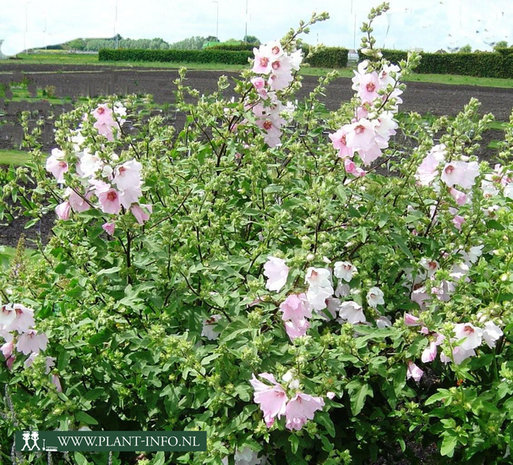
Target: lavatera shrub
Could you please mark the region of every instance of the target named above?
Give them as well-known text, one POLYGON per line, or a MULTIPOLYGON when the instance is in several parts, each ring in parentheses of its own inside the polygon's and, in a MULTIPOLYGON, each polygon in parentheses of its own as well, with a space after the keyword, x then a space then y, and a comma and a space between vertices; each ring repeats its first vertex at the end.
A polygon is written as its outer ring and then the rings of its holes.
MULTIPOLYGON (((176 82, 176 112, 186 118, 182 129, 146 97, 110 97, 81 104, 56 122, 56 147, 49 155, 36 147, 37 129, 25 142, 33 146, 31 164, 17 170, 3 189, 4 198, 36 220, 45 213, 57 216, 51 236, 34 258, 20 259, 1 279, 2 395, 0 427, 3 456, 8 461, 14 430, 200 430, 208 432, 208 452, 99 454, 52 454, 53 463, 110 463, 279 464, 510 463, 513 432, 512 268, 513 264, 513 119, 505 127, 505 139, 493 153, 493 164, 478 159, 480 137, 493 118, 479 113, 479 104, 473 98, 455 118, 424 119, 421 115, 401 113, 402 79, 418 61, 418 55, 398 64, 388 64, 374 47, 371 23, 387 6, 372 10, 361 49, 369 56, 353 74, 354 98, 329 113, 320 101, 327 85, 338 76, 330 72, 301 102, 294 97, 301 84, 298 35, 326 15, 316 15, 280 40, 255 48, 253 65, 232 83, 237 98, 224 97, 230 81, 221 76, 217 91, 205 96, 187 86, 183 70, 176 82)), ((46 463, 48 456, 23 455, 29 463, 46 463)))

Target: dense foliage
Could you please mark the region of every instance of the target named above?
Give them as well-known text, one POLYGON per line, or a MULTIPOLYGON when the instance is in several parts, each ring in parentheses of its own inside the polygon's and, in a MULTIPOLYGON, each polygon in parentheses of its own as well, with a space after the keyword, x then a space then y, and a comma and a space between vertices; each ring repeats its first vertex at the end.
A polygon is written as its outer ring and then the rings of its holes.
MULTIPOLYGON (((499 78, 503 78, 510 79, 513 75, 513 54, 507 49, 500 49, 495 52, 449 53, 422 53, 422 59, 415 70, 416 73, 431 74, 454 74, 480 77, 499 78)), ((408 52, 397 50, 382 50, 382 54, 384 58, 392 62, 398 62, 407 58, 408 52)), ((361 59, 365 59, 364 54, 361 59)))
MULTIPOLYGON (((93 100, 62 116, 56 125, 57 148, 49 155, 37 149, 37 128, 25 141, 33 146, 31 166, 16 169, 1 195, 37 221, 41 214, 55 210, 59 220, 47 245, 40 244, 41 261, 27 261, 20 252, 8 273, 0 278, 3 305, 0 317, 5 362, 0 369, 3 386, 0 423, 2 450, 9 452, 14 429, 201 430, 208 432, 207 453, 142 454, 137 463, 252 464, 367 464, 401 458, 411 463, 511 463, 509 446, 513 439, 513 243, 513 116, 493 167, 476 157, 481 134, 493 117, 479 115, 479 104, 473 98, 455 119, 442 117, 427 123, 419 114, 398 114, 403 86, 399 81, 419 60, 415 55, 395 66, 382 59, 374 48, 371 22, 386 6, 371 11, 362 48, 370 60, 360 64, 353 80, 354 98, 329 114, 318 100, 337 73, 324 77, 304 101, 291 104, 301 84, 296 36, 325 15, 316 16, 278 41, 256 48, 253 66, 232 83, 239 97, 228 101, 222 93, 231 84, 222 76, 213 95, 202 95, 187 86, 183 69, 177 82, 176 108, 187 115, 183 130, 169 125, 165 115, 148 113, 148 101, 134 96, 93 100)), ((134 454, 53 456, 53 463, 126 463, 136 460, 134 454)), ((25 455, 29 463, 46 463, 46 456, 25 455)))
POLYGON ((247 64, 249 58, 253 56, 252 52, 246 51, 237 51, 208 48, 201 50, 138 50, 116 49, 101 49, 99 52, 99 61, 138 61, 161 62, 180 62, 203 63, 243 64, 247 64))

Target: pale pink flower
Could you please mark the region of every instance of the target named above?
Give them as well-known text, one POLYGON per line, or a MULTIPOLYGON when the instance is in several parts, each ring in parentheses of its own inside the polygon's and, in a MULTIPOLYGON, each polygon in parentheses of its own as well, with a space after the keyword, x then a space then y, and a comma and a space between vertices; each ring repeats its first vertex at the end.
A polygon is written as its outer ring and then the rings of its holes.
POLYGON ((16 358, 15 354, 12 354, 6 361, 6 365, 9 370, 11 370, 16 358))
POLYGON ((420 184, 426 186, 430 184, 435 178, 438 172, 438 168, 441 162, 445 159, 446 153, 446 149, 445 145, 441 144, 433 147, 430 151, 426 156, 418 168, 415 177, 420 184))
POLYGON ((455 290, 455 286, 453 282, 445 280, 440 281, 440 286, 431 288, 431 292, 441 301, 449 301, 451 296, 455 290))
POLYGON ((398 127, 398 123, 394 120, 392 112, 382 112, 379 116, 375 121, 375 125, 376 141, 380 148, 384 148, 388 147, 388 142, 391 136, 396 134, 396 130, 398 127))
POLYGON ((34 330, 30 330, 22 334, 21 334, 16 345, 17 350, 23 354, 28 355, 34 352, 37 353, 42 350, 45 351, 48 341, 47 336, 43 333, 39 334, 34 330))
POLYGON ((488 347, 493 348, 495 347, 496 343, 503 335, 503 331, 496 324, 491 321, 486 321, 483 333, 483 338, 488 347))
POLYGON ((463 341, 458 346, 465 350, 469 350, 473 349, 477 347, 481 344, 483 335, 483 330, 474 326, 469 323, 461 323, 455 325, 454 330, 455 336, 457 341, 463 341))
POLYGON ((1 305, 0 310, 0 328, 4 329, 8 329, 10 332, 10 325, 15 321, 16 317, 16 312, 14 309, 11 305, 1 305))
POLYGON ((349 285, 341 282, 339 282, 335 290, 335 296, 340 298, 341 297, 345 297, 349 295, 350 293, 350 289, 349 285))
POLYGON ((467 201, 467 195, 463 192, 458 190, 453 187, 449 188, 449 190, 450 194, 459 206, 464 205, 467 201))
POLYGON ((357 93, 362 102, 372 102, 379 97, 378 91, 380 90, 380 84, 377 72, 373 70, 373 72, 364 74, 353 78, 353 82, 358 81, 358 86, 357 93))
POLYGON ((305 424, 309 420, 313 419, 316 411, 321 410, 324 406, 324 400, 320 397, 315 397, 302 393, 298 393, 286 404, 286 427, 290 430, 300 430, 305 424))
POLYGON ((454 225, 458 231, 461 231, 462 226, 465 221, 465 219, 463 216, 459 215, 455 215, 452 221, 454 225))
POLYGON ((332 134, 329 134, 329 138, 331 139, 333 147, 338 150, 338 156, 341 158, 349 158, 353 157, 354 153, 353 149, 347 146, 347 136, 351 129, 351 125, 343 125, 339 130, 332 134))
POLYGON ((282 90, 288 87, 291 82, 292 82, 293 78, 291 71, 291 67, 287 65, 286 60, 277 60, 272 63, 273 72, 269 78, 269 82, 270 88, 274 91, 282 90))
POLYGON ((341 319, 346 321, 351 324, 364 323, 367 321, 362 308, 359 304, 353 301, 347 301, 340 304, 339 315, 341 319))
POLYGON ((5 343, 1 346, 0 350, 7 361, 12 355, 14 351, 14 339, 10 341, 5 343))
POLYGON ((334 392, 330 391, 329 390, 326 394, 326 397, 331 400, 335 397, 336 394, 334 392))
POLYGON ((113 235, 115 231, 115 223, 105 223, 102 225, 102 229, 110 236, 114 236, 113 235))
POLYGON ((33 352, 27 358, 24 363, 24 367, 26 368, 30 368, 33 364, 34 361, 39 354, 39 352, 33 352))
POLYGON ((56 374, 52 374, 51 377, 52 382, 56 388, 56 391, 60 393, 62 392, 62 387, 60 382, 60 378, 56 374))
POLYGON ((135 160, 130 160, 115 168, 114 172, 115 174, 113 182, 119 190, 123 190, 130 189, 136 186, 139 187, 141 183, 141 175, 142 167, 141 163, 135 160))
POLYGON ((405 313, 404 316, 404 322, 406 326, 417 326, 421 325, 420 319, 409 313, 405 313))
POLYGON ((292 341, 297 338, 306 335, 308 328, 309 330, 310 324, 307 319, 303 319, 298 321, 294 320, 287 321, 284 323, 287 334, 292 341))
POLYGON ((422 377, 424 373, 417 365, 410 361, 409 360, 408 365, 406 377, 408 379, 412 378, 418 383, 422 377))
POLYGON ((95 173, 103 168, 103 163, 98 155, 90 153, 89 151, 84 150, 84 152, 79 153, 79 161, 76 169, 79 176, 83 178, 89 178, 95 175, 95 173))
POLYGON ((72 189, 68 188, 66 192, 68 196, 68 201, 73 211, 78 213, 86 211, 92 208, 87 200, 91 197, 91 193, 89 193, 84 197, 78 194, 72 189))
POLYGON ((437 353, 437 345, 435 341, 431 341, 429 345, 426 347, 422 353, 421 357, 421 361, 424 363, 432 362, 436 357, 437 353))
POLYGON ((373 287, 368 291, 367 296, 367 301, 370 307, 377 308, 377 305, 384 305, 384 295, 382 291, 377 287, 373 287))
POLYGON ((281 303, 279 308, 283 313, 282 318, 285 322, 285 320, 291 320, 295 322, 299 322, 306 318, 311 318, 312 314, 312 310, 304 293, 300 294, 292 294, 287 297, 284 302, 281 303))
POLYGON ((64 221, 69 219, 71 211, 71 206, 69 202, 70 201, 65 201, 55 207, 55 211, 58 218, 59 219, 64 221))
POLYGON ((271 291, 279 292, 285 285, 287 280, 289 271, 289 267, 285 264, 285 260, 273 256, 269 256, 267 261, 264 265, 264 271, 263 273, 267 278, 266 288, 271 291))
POLYGON ((473 186, 475 179, 479 174, 479 166, 477 162, 472 162, 454 161, 456 162, 447 163, 442 170, 441 178, 444 183, 451 187, 458 185, 465 189, 469 189, 473 186))
POLYGON ((482 255, 483 245, 479 245, 481 246, 474 246, 470 248, 468 252, 462 252, 462 256, 464 260, 468 267, 469 266, 477 262, 480 256, 482 255))
POLYGON ((121 211, 121 206, 119 192, 114 189, 115 188, 110 188, 109 190, 98 193, 98 200, 100 203, 101 209, 104 213, 117 214, 121 211))
POLYGON ((336 262, 334 265, 334 275, 339 279, 341 279, 347 282, 350 282, 355 274, 357 273, 357 269, 354 265, 349 262, 343 261, 345 262, 336 262))
POLYGON ((272 58, 273 60, 272 52, 269 48, 262 44, 258 49, 256 48, 253 49, 254 56, 255 56, 253 65, 252 70, 254 73, 265 74, 269 74, 272 69, 272 58))
POLYGON ((330 269, 322 268, 309 267, 306 272, 305 279, 305 283, 307 283, 311 286, 324 287, 328 288, 332 288, 332 282, 330 269))
POLYGON ((346 173, 351 174, 352 174, 357 177, 360 177, 365 176, 366 172, 355 164, 352 160, 346 158, 345 160, 344 158, 344 167, 346 171, 346 173))
POLYGON ((455 364, 459 365, 466 359, 476 355, 475 349, 464 349, 460 346, 458 346, 453 349, 452 355, 452 359, 443 352, 440 355, 440 359, 443 363, 447 363, 453 360, 455 364))
POLYGON ((215 314, 208 318, 203 321, 203 326, 201 336, 205 337, 209 340, 213 340, 217 339, 220 333, 214 329, 216 325, 221 318, 221 315, 215 314))
POLYGON ((52 173, 59 183, 64 183, 64 174, 69 171, 68 164, 64 159, 65 155, 64 152, 57 148, 51 150, 51 154, 46 161, 46 170, 51 173, 52 173))
POLYGON ((352 150, 357 151, 365 165, 369 165, 382 154, 381 150, 376 141, 375 123, 363 118, 351 125, 351 129, 346 137, 347 145, 352 150))
POLYGON ((55 358, 50 356, 47 356, 45 360, 45 374, 49 374, 51 370, 55 365, 55 358))
POLYGON ((13 307, 15 311, 16 315, 16 319, 11 323, 10 328, 12 330, 16 330, 19 334, 27 331, 35 325, 34 314, 33 310, 24 306, 20 304, 14 304, 13 307))
POLYGON ((112 110, 105 104, 101 104, 92 113, 96 120, 94 126, 98 131, 99 134, 107 138, 107 140, 112 141, 114 140, 113 132, 114 128, 119 127, 117 123, 114 119, 112 110))
POLYGON ((134 204, 130 209, 132 213, 136 219, 139 224, 142 225, 150 218, 151 206, 152 205, 144 205, 134 204), (144 209, 141 207, 145 207, 144 209))
POLYGON ((391 321, 390 318, 389 318, 385 316, 381 316, 376 319, 376 326, 380 329, 382 329, 393 326, 391 321))
POLYGON ((277 382, 272 374, 266 373, 262 373, 258 376, 272 384, 271 386, 260 381, 253 374, 250 382, 255 391, 254 397, 254 401, 259 404, 264 415, 264 419, 267 427, 271 427, 273 425, 275 417, 279 418, 285 414, 287 401, 288 399, 285 391, 281 385, 277 382))

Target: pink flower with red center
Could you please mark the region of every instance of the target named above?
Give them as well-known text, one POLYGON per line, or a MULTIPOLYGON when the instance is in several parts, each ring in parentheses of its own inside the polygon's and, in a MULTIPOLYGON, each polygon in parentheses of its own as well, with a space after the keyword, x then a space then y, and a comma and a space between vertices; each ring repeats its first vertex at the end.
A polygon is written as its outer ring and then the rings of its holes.
POLYGON ((13 306, 16 316, 15 320, 11 323, 10 328, 12 330, 16 330, 19 334, 27 331, 35 325, 34 314, 33 310, 24 306, 20 304, 14 304, 13 306))
POLYGON ((324 400, 320 397, 316 397, 302 393, 298 393, 287 403, 285 412, 286 418, 286 427, 290 430, 300 430, 305 425, 308 420, 312 420, 316 411, 321 410, 325 405, 324 400))
POLYGON ((283 312, 282 317, 283 321, 290 320, 298 323, 302 320, 306 318, 311 318, 312 314, 312 310, 304 293, 299 294, 292 294, 287 297, 284 302, 281 303, 279 308, 283 312))
POLYGON ((101 104, 92 113, 96 121, 93 126, 99 131, 97 132, 107 138, 107 140, 112 141, 114 140, 114 136, 113 132, 114 128, 120 127, 114 118, 112 109, 105 104, 101 104))
POLYGON ((16 317, 16 312, 11 305, 0 305, 0 329, 6 329, 11 330, 10 325, 15 321, 16 317))
POLYGON ((134 187, 139 187, 141 184, 141 178, 142 164, 135 160, 130 160, 117 167, 115 170, 115 176, 113 182, 120 191, 133 188, 134 187))
POLYGON ((258 380, 253 373, 251 381, 250 382, 255 391, 254 400, 259 405, 264 415, 264 419, 267 427, 271 427, 274 423, 276 417, 279 418, 286 413, 286 406, 288 399, 284 389, 276 380, 272 374, 268 373, 262 373, 257 376, 272 384, 266 384, 258 380))
POLYGON ((355 151, 357 151, 365 165, 368 165, 378 158, 382 154, 381 150, 376 141, 377 136, 375 130, 375 124, 364 118, 351 125, 351 129, 347 135, 346 139, 348 147, 355 151))
POLYGON ((65 153, 59 149, 56 148, 52 149, 50 157, 46 161, 46 170, 54 175, 57 180, 57 182, 62 183, 64 182, 64 175, 68 170, 69 168, 67 163, 64 159, 65 153))
POLYGON ((100 203, 101 209, 104 213, 117 214, 121 211, 121 206, 119 192, 112 188, 98 193, 98 199, 100 203))
POLYGON ((266 288, 271 291, 279 292, 285 285, 287 280, 289 271, 289 267, 285 264, 285 260, 276 257, 270 256, 267 261, 264 265, 264 274, 267 278, 266 288))
POLYGON ((371 103, 379 97, 378 91, 380 90, 380 84, 379 80, 378 75, 374 70, 372 73, 367 73, 359 77, 359 83, 357 93, 363 103, 371 103))
POLYGON ((66 192, 68 195, 68 201, 70 205, 72 210, 77 213, 85 212, 91 208, 91 206, 88 201, 91 196, 91 193, 89 193, 85 196, 81 196, 72 189, 68 188, 66 192))
POLYGON ((456 340, 462 342, 457 346, 465 350, 469 350, 473 349, 477 347, 481 344, 483 335, 483 330, 469 323, 461 323, 455 325, 454 330, 456 340))
POLYGON ((351 129, 351 125, 343 125, 339 130, 334 133, 329 135, 330 140, 331 139, 333 147, 339 151, 337 155, 341 158, 352 158, 354 154, 354 150, 347 146, 347 136, 351 129))
POLYGON ((355 274, 357 273, 357 269, 354 265, 346 261, 341 262, 336 262, 334 265, 334 275, 339 279, 341 279, 347 282, 350 282, 355 274))
POLYGON ((252 71, 256 73, 263 74, 269 74, 272 69, 271 65, 272 61, 272 55, 271 57, 272 52, 265 45, 261 45, 258 49, 256 48, 253 49, 254 57, 255 55, 252 71))
POLYGON ((19 336, 16 346, 16 349, 20 352, 26 355, 33 353, 38 353, 42 350, 45 350, 48 342, 48 338, 44 333, 38 334, 36 330, 30 330, 19 336))
POLYGON ((477 162, 472 162, 454 161, 456 162, 447 163, 442 170, 441 177, 442 181, 450 187, 457 185, 468 190, 473 186, 475 179, 479 174, 479 166, 477 162))

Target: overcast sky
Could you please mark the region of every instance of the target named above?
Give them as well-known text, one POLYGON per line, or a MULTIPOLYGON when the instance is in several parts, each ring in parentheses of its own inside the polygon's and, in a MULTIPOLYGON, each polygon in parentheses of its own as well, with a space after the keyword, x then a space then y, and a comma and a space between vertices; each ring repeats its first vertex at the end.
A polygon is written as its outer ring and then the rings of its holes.
MULTIPOLYGON (((370 8, 381 2, 368 0, 217 0, 158 0, 0 0, 0 40, 5 39, 1 50, 7 54, 14 54, 24 49, 59 43, 79 37, 112 37, 117 33, 133 39, 161 37, 168 42, 175 42, 187 37, 216 35, 217 11, 219 22, 219 37, 222 41, 231 38, 242 39, 247 21, 248 34, 257 36, 263 42, 279 38, 291 27, 295 27, 300 19, 308 19, 313 11, 329 11, 330 19, 313 27, 306 42, 353 48, 356 23, 356 46, 359 46, 359 25, 365 18, 370 8), (246 17, 246 3, 249 11, 246 17)), ((388 48, 407 49, 416 48, 431 51, 470 44, 474 49, 487 50, 491 48, 488 44, 501 40, 513 42, 513 0, 390 0, 391 10, 376 23, 375 33, 378 45, 388 48)))

